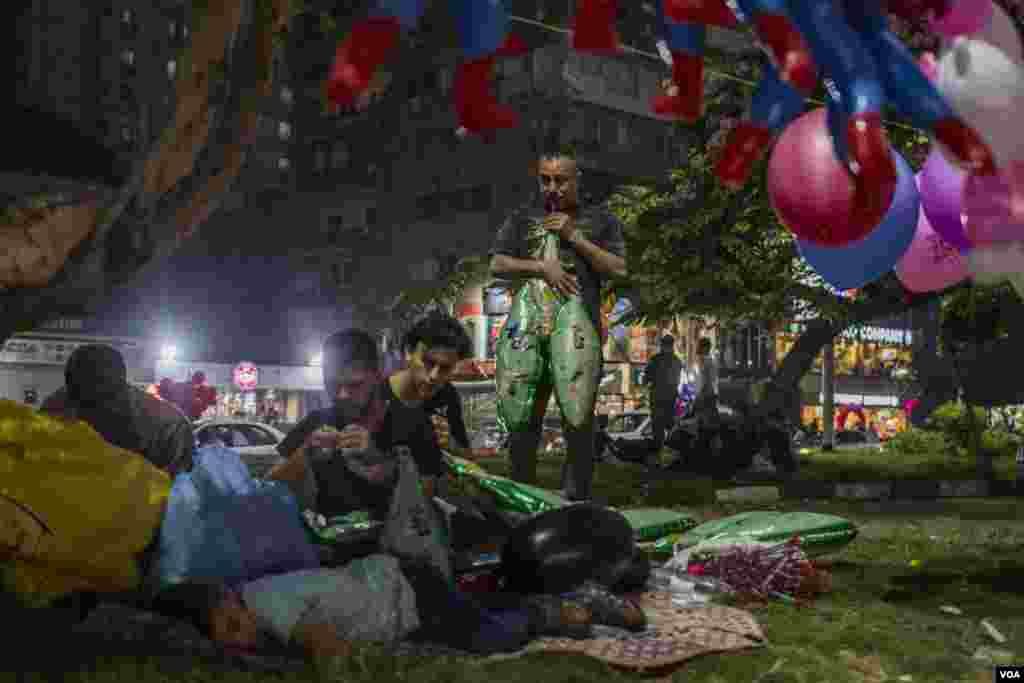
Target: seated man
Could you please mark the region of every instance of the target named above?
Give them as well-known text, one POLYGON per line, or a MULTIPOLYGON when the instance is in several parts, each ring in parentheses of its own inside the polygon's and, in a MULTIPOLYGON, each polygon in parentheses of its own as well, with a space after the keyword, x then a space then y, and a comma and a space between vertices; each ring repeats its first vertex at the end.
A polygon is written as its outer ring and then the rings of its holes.
POLYGON ((462 402, 457 390, 449 380, 457 364, 472 355, 472 342, 462 325, 456 319, 440 314, 432 314, 422 319, 407 333, 402 344, 405 368, 389 376, 389 384, 395 397, 410 407, 419 407, 431 418, 440 447, 457 456, 465 457, 469 455, 469 438, 463 415, 462 402))
POLYGON ((191 470, 195 440, 190 422, 176 407, 130 385, 127 380, 127 370, 123 357, 115 348, 102 345, 85 345, 76 349, 68 359, 65 370, 66 386, 46 399, 39 410, 44 413, 73 420, 83 420, 95 429, 108 443, 142 455, 149 462, 173 476, 179 472, 191 470))

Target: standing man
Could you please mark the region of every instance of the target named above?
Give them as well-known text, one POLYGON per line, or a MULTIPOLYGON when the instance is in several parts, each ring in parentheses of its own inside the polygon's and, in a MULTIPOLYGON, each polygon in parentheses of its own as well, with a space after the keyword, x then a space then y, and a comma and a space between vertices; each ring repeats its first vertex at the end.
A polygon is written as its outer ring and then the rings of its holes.
POLYGON ((116 349, 103 345, 84 345, 76 349, 68 359, 65 371, 66 385, 45 400, 39 412, 74 420, 81 420, 89 424, 108 442, 123 449, 138 453, 155 466, 172 475, 192 469, 195 440, 190 422, 182 412, 173 405, 129 384, 124 359, 116 349))
POLYGON ((682 373, 682 364, 674 352, 674 338, 670 335, 664 335, 660 342, 660 352, 650 359, 644 370, 644 380, 650 391, 650 401, 654 442, 651 453, 648 457, 647 465, 653 467, 658 465, 660 453, 664 445, 666 433, 673 421, 680 380, 682 373))
POLYGON ((713 421, 718 416, 717 405, 719 377, 717 364, 711 354, 712 346, 710 339, 703 338, 698 342, 697 362, 696 395, 694 411, 697 416, 713 421))
POLYGON ((516 424, 509 424, 513 480, 529 483, 535 482, 537 449, 542 435, 542 423, 553 389, 560 404, 569 457, 562 475, 564 491, 571 500, 589 500, 594 466, 594 405, 602 364, 600 338, 600 292, 605 278, 627 276, 623 225, 606 209, 579 205, 579 169, 573 152, 552 147, 541 152, 538 167, 539 190, 550 212, 538 211, 537 201, 511 215, 498 230, 491 253, 491 271, 496 277, 519 281, 513 292, 513 307, 499 341, 498 405, 520 416, 516 424), (552 338, 570 333, 577 357, 571 362, 555 362, 552 338), (587 315, 581 320, 560 315, 570 307, 577 296, 587 315), (557 258, 545 258, 545 236, 550 233, 558 236, 557 258), (565 413, 571 408, 578 424, 573 426, 565 413), (524 418, 523 401, 529 404, 524 418), (569 332, 558 327, 571 324, 569 332))

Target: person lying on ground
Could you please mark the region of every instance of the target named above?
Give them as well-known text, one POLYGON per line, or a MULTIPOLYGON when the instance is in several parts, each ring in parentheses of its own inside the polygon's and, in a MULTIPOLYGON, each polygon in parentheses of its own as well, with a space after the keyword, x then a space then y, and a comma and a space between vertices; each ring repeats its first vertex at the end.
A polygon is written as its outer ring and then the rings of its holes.
POLYGON ((165 590, 154 604, 163 614, 189 620, 205 635, 226 647, 249 650, 262 648, 272 642, 297 646, 309 657, 348 656, 356 642, 393 642, 404 639, 435 643, 482 655, 519 650, 534 639, 545 635, 582 638, 591 634, 592 610, 556 596, 506 597, 507 606, 488 610, 448 587, 444 579, 428 570, 400 569, 397 559, 383 555, 371 555, 338 569, 307 570, 263 578, 233 590, 217 583, 185 583, 165 590))
POLYGON ((380 518, 386 514, 391 491, 354 476, 337 458, 318 459, 313 457, 318 451, 329 454, 358 452, 389 453, 397 446, 407 446, 424 480, 425 493, 432 498, 434 479, 444 472, 443 457, 433 427, 422 409, 404 404, 395 397, 388 381, 382 379, 378 351, 373 338, 364 331, 352 329, 333 334, 324 343, 322 364, 325 387, 333 402, 329 408, 312 412, 297 425, 277 447, 285 460, 271 469, 266 478, 287 482, 296 493, 302 505, 328 517, 361 510, 380 518))
POLYGON ((191 426, 185 415, 173 405, 129 384, 125 362, 120 352, 110 346, 89 344, 79 347, 69 357, 65 370, 66 385, 46 399, 40 408, 40 412, 65 419, 84 421, 94 428, 108 443, 142 455, 149 462, 172 475, 192 469, 195 442, 191 426))

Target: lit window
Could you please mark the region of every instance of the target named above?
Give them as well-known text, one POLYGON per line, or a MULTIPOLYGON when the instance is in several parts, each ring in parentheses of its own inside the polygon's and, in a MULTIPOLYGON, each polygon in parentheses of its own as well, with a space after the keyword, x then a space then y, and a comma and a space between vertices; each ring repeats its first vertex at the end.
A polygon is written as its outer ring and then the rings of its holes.
POLYGON ((169 21, 169 37, 173 39, 177 34, 177 26, 178 26, 176 21, 169 21))
POLYGON ((278 134, 281 139, 286 140, 290 138, 292 130, 291 125, 287 122, 281 121, 283 122, 279 122, 278 129, 278 134))
POLYGON ((187 39, 189 35, 189 29, 187 25, 183 24, 182 27, 182 37, 183 39, 187 39))
POLYGON ((135 62, 135 52, 132 50, 124 50, 121 54, 121 59, 124 64, 130 66, 134 66, 135 62))
POLYGON ((122 23, 127 24, 132 24, 134 20, 133 10, 129 9, 124 9, 121 15, 121 19, 122 23))
POLYGON ((176 74, 177 67, 176 60, 169 60, 166 67, 168 78, 172 79, 175 78, 176 74))
POLYGON ((278 160, 277 166, 280 171, 288 171, 291 167, 291 163, 289 158, 281 156, 278 160))
POLYGON ((281 99, 285 104, 290 105, 293 103, 293 91, 288 87, 286 86, 281 89, 281 99))

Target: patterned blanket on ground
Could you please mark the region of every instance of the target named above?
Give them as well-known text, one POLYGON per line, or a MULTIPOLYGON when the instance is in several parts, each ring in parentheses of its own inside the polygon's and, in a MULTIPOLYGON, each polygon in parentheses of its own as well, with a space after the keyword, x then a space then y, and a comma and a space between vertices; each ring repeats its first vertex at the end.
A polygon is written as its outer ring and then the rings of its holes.
MULTIPOLYGON (((547 638, 536 641, 520 652, 496 657, 503 658, 539 652, 581 653, 614 665, 636 670, 655 670, 679 664, 700 655, 749 649, 761 646, 765 637, 753 615, 744 610, 712 604, 696 607, 679 608, 673 605, 671 594, 650 591, 640 596, 639 602, 648 615, 649 627, 645 632, 636 634, 608 627, 595 627, 595 638, 580 640, 547 638)), ((300 670, 305 664, 287 651, 255 654, 226 653, 188 624, 151 613, 119 605, 102 605, 73 630, 77 636, 88 638, 96 644, 96 648, 113 654, 166 655, 190 655, 249 669, 279 671, 300 670)), ((473 655, 441 646, 407 642, 399 645, 394 655, 420 658, 445 657, 469 657, 473 655)))

